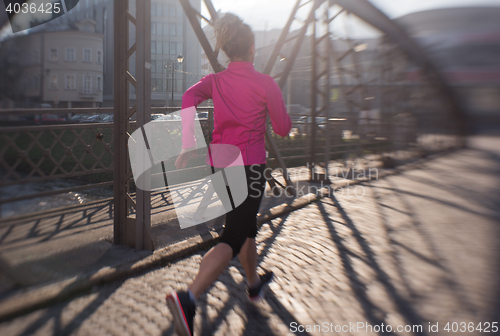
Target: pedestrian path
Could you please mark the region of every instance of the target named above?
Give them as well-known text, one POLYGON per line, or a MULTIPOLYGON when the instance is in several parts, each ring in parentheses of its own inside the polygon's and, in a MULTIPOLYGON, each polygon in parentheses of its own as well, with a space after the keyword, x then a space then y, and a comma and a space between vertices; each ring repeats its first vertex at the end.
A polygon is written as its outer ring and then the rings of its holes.
MULTIPOLYGON (((421 168, 343 189, 306 207, 264 224, 258 235, 259 266, 275 272, 276 280, 270 287, 262 303, 252 304, 246 299, 244 272, 236 258, 199 302, 195 324, 195 335, 413 335, 448 334, 445 330, 447 323, 462 322, 485 326, 485 322, 500 322, 499 261, 500 223, 500 152, 497 139, 481 139, 471 148, 426 163, 421 168), (429 325, 440 328, 438 333, 429 332, 429 325)), ((78 297, 0 324, 0 335, 173 335, 171 317, 164 303, 165 292, 184 288, 195 274, 203 251, 166 266, 129 279, 98 287, 78 297)), ((483 335, 475 330, 466 335, 483 335)))

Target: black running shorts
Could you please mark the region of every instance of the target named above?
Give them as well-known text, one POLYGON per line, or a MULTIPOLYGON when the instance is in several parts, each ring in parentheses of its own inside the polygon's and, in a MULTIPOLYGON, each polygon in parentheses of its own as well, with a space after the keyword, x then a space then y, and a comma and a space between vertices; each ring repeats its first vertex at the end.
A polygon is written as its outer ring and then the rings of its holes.
MULTIPOLYGON (((264 176, 265 164, 244 166, 245 170, 248 195, 244 202, 231 211, 226 214, 225 226, 221 236, 219 242, 228 244, 232 249, 234 258, 240 251, 247 238, 255 238, 257 234, 257 215, 264 192, 266 180, 264 176)), ((220 169, 216 169, 211 171, 217 171, 220 169)), ((228 194, 230 192, 227 186, 228 194)))

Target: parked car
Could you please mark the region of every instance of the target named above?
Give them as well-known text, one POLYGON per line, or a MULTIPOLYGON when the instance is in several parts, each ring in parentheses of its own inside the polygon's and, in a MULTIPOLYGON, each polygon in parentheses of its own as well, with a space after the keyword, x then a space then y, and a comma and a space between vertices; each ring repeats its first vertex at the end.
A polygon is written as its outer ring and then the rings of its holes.
POLYGON ((98 123, 100 118, 101 118, 101 115, 92 115, 80 120, 80 123, 98 123))
POLYGON ((181 117, 177 115, 167 114, 166 115, 162 115, 162 116, 157 118, 154 120, 152 121, 164 121, 177 120, 181 120, 181 117))
POLYGON ((51 123, 56 123, 65 122, 66 120, 66 118, 51 114, 43 114, 40 116, 36 116, 35 118, 35 122, 36 124, 51 123))
POLYGON ((151 114, 151 119, 152 121, 162 117, 166 115, 164 114, 151 114))
POLYGON ((103 123, 114 122, 114 115, 107 115, 97 121, 100 123, 103 123))
POLYGON ((209 113, 210 112, 204 111, 199 111, 201 112, 197 112, 197 119, 208 119, 209 113))
POLYGON ((69 119, 71 122, 78 123, 82 120, 88 117, 88 115, 80 114, 78 114, 73 116, 69 119))
MULTIPOLYGON (((297 130, 299 134, 309 133, 310 130, 312 126, 312 117, 308 116, 301 116, 297 122, 297 130)), ((316 124, 320 132, 322 132, 325 130, 326 118, 324 117, 316 117, 316 124)))

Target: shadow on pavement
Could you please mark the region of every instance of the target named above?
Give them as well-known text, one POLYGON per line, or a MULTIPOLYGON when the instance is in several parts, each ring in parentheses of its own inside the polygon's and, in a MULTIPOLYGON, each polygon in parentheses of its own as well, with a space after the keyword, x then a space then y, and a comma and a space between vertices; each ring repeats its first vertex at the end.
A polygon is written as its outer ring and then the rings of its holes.
MULTIPOLYGON (((496 228, 496 232, 497 236, 496 241, 498 242, 496 245, 497 249, 496 254, 497 257, 496 268, 494 271, 496 275, 496 279, 500 279, 500 182, 499 182, 496 189, 497 193, 493 196, 491 200, 490 205, 491 210, 495 212, 498 224, 496 228)), ((496 298, 493 302, 495 303, 491 308, 491 312, 488 317, 490 321, 496 321, 500 322, 500 282, 497 283, 496 293, 492 293, 492 296, 496 298)), ((485 153, 488 154, 490 158, 496 162, 496 170, 494 173, 494 175, 500 178, 500 150, 494 151, 484 150, 485 153)))
MULTIPOLYGON (((243 335, 276 335, 276 332, 269 323, 269 316, 249 301, 246 292, 246 286, 245 281, 237 284, 233 278, 226 269, 221 276, 224 284, 228 289, 231 295, 220 310, 218 308, 217 317, 211 322, 209 322, 207 295, 211 291, 215 284, 209 287, 200 298, 201 305, 199 307, 202 318, 201 327, 201 335, 206 336, 213 335, 221 326, 232 311, 238 306, 245 315, 245 322, 243 328, 243 335)), ((297 321, 297 318, 283 306, 271 291, 267 291, 265 299, 279 318, 280 318, 285 325, 289 325, 292 321, 297 321)), ((265 245, 258 256, 258 263, 260 264, 269 251, 273 243, 280 233, 289 215, 285 215, 280 218, 279 223, 275 224, 268 222, 273 234, 258 245, 265 245)), ((245 274, 243 269, 236 257, 231 264, 243 275, 245 274)), ((310 335, 307 332, 297 333, 303 335, 310 335)))
MULTIPOLYGON (((335 244, 339 253, 345 271, 350 282, 350 286, 353 292, 364 311, 366 317, 371 324, 380 325, 384 322, 384 314, 371 300, 367 294, 365 285, 360 278, 353 266, 349 250, 344 244, 338 233, 334 223, 342 224, 331 219, 322 202, 320 200, 318 207, 330 232, 332 240, 335 244)), ((374 254, 354 224, 340 205, 333 194, 331 198, 344 219, 346 225, 352 232, 355 238, 361 246, 366 256, 368 265, 376 272, 378 279, 384 286, 391 297, 398 306, 401 313, 409 323, 416 325, 422 324, 421 318, 415 313, 409 304, 399 295, 386 274, 380 267, 374 258, 374 254)))
MULTIPOLYGON (((93 314, 114 292, 114 291, 100 291, 95 295, 97 295, 82 311, 72 318, 70 322, 66 321, 62 322, 63 317, 62 316, 64 311, 71 301, 60 303, 45 309, 37 319, 27 325, 25 329, 16 336, 27 336, 35 334, 38 331, 46 324, 53 320, 53 335, 68 335, 77 330, 85 320, 87 318, 93 314), (65 327, 61 328, 64 323, 65 327)), ((115 287, 118 288, 123 281, 119 281, 115 287)))

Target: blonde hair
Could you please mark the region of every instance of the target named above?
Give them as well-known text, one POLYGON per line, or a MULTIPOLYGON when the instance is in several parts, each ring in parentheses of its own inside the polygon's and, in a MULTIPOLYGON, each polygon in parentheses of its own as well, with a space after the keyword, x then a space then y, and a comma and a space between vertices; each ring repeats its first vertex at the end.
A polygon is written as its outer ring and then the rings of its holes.
POLYGON ((228 57, 232 60, 236 58, 246 59, 248 57, 251 48, 255 42, 255 37, 250 26, 246 24, 237 16, 227 12, 224 16, 215 21, 214 26, 214 31, 217 42, 216 46, 224 51, 228 57))

